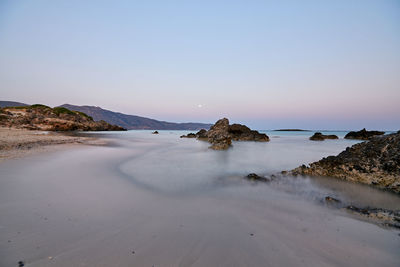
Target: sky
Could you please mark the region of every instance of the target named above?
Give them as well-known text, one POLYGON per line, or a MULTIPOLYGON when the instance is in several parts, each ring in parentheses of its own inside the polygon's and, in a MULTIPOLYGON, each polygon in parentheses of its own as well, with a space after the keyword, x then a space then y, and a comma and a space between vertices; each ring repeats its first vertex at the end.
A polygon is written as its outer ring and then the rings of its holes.
POLYGON ((257 129, 292 128, 346 130, 366 128, 371 129, 400 130, 400 1, 364 0, 246 1, 207 1, 126 1, 34 0, 30 1, 0 0, 0 100, 12 100, 30 104, 39 103, 55 106, 66 103, 98 106, 115 111, 163 120, 181 122, 213 122, 225 116, 232 122, 243 123, 257 129))

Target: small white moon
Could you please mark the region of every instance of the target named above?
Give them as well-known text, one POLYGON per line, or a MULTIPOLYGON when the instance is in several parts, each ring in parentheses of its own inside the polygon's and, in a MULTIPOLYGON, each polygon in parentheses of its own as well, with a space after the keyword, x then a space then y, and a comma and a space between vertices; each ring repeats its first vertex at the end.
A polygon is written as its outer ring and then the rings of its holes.
POLYGON ((198 108, 202 108, 204 106, 202 104, 198 104, 198 108))

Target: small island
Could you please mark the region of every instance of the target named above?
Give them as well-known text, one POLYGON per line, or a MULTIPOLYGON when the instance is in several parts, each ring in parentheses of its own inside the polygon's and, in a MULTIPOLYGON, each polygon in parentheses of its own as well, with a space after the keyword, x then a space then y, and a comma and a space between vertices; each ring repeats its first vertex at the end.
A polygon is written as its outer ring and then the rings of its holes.
POLYGON ((272 131, 285 131, 296 132, 305 131, 303 132, 308 132, 311 130, 297 129, 277 129, 272 131))
POLYGON ((316 132, 314 135, 309 138, 310 140, 315 141, 324 141, 326 139, 338 139, 338 136, 334 135, 325 135, 320 132, 316 132))

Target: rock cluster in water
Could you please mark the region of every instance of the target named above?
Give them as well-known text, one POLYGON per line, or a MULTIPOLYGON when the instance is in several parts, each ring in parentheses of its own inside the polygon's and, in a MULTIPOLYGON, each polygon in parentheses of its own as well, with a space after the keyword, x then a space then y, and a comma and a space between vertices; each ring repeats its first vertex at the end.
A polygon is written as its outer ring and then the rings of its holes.
POLYGON ((317 162, 311 163, 308 167, 304 165, 291 171, 292 174, 310 175, 315 176, 326 176, 339 178, 345 180, 367 184, 398 193, 400 193, 400 130, 398 133, 382 136, 378 136, 374 137, 368 141, 357 144, 347 148, 337 156, 330 156, 317 162))
POLYGON ((317 141, 324 141, 326 139, 337 139, 339 138, 335 135, 324 135, 320 132, 315 132, 317 133, 313 133, 315 134, 309 138, 310 140, 317 141))
POLYGON ((122 131, 126 129, 116 125, 112 125, 104 121, 94 121, 93 118, 81 112, 74 111, 61 107, 51 108, 47 106, 37 104, 37 105, 18 107, 9 107, 0 109, 0 126, 34 130, 59 131, 74 131, 78 130, 85 131, 122 131))
POLYGON ((359 131, 352 131, 345 135, 344 139, 353 139, 364 140, 368 140, 375 136, 382 135, 386 134, 384 133, 386 132, 378 131, 367 131, 365 128, 359 131))
POLYGON ((237 141, 257 141, 264 142, 269 141, 269 137, 267 135, 251 129, 244 125, 239 124, 235 124, 229 125, 229 120, 226 118, 218 120, 207 132, 204 128, 195 134, 191 133, 181 136, 181 138, 196 138, 200 140, 205 140, 211 143, 211 148, 217 150, 223 150, 227 149, 231 146, 232 140, 237 141))

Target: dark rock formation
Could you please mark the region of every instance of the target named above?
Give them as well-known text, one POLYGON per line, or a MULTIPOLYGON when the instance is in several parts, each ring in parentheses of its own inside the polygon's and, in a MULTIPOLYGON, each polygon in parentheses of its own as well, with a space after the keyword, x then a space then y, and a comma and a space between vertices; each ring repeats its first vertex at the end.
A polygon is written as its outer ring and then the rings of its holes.
POLYGON ((325 202, 328 203, 335 203, 333 204, 341 203, 341 201, 335 198, 328 196, 326 197, 325 198, 325 202))
MULTIPOLYGON (((197 139, 202 140, 206 140, 212 144, 211 149, 221 150, 226 149, 230 147, 232 140, 239 141, 257 141, 264 142, 269 141, 269 137, 266 135, 250 129, 246 125, 237 124, 229 125, 229 120, 226 118, 224 118, 219 120, 211 127, 209 131, 202 129, 195 135, 197 139)), ((188 137, 190 136, 181 136, 184 137, 188 137)), ((193 137, 192 133, 190 137, 193 137)))
POLYGON ((244 125, 238 124, 233 124, 229 126, 228 131, 228 132, 233 140, 238 141, 259 141, 264 142, 269 141, 269 137, 267 135, 251 129, 244 125))
POLYGON ((269 182, 272 180, 263 176, 260 176, 254 173, 251 173, 249 174, 245 177, 247 180, 254 181, 265 182, 269 182))
POLYGON ((309 138, 310 140, 317 141, 324 141, 326 139, 337 139, 339 138, 335 135, 323 135, 322 133, 318 132, 317 131, 314 135, 309 138))
POLYGON ((0 120, 0 126, 7 127, 21 128, 25 129, 34 130, 59 131, 74 131, 78 130, 83 131, 116 131, 127 130, 119 126, 112 125, 104 121, 95 121, 89 116, 81 112, 73 111, 61 107, 51 108, 47 106, 36 104, 37 105, 5 108, 1 109, 0 120))
POLYGON ((373 137, 378 135, 382 135, 386 133, 385 132, 379 131, 367 131, 365 128, 359 131, 352 131, 345 135, 344 139, 353 139, 364 140, 368 140, 373 137))
POLYGON ((218 120, 210 129, 207 133, 208 141, 212 144, 210 148, 217 150, 224 150, 230 147, 231 145, 232 138, 228 132, 229 128, 229 120, 225 118, 218 120))
POLYGON ((151 133, 153 134, 159 134, 159 132, 158 131, 154 131, 154 132, 151 133))
POLYGON ((188 133, 190 134, 180 136, 180 138, 196 138, 196 134, 192 133, 188 133))
POLYGON ((381 136, 377 136, 368 141, 353 145, 336 156, 330 156, 317 162, 311 163, 308 167, 304 165, 291 171, 291 173, 295 175, 299 174, 304 175, 320 176, 335 177, 340 179, 372 185, 376 187, 389 190, 400 194, 400 133, 381 136))
POLYGON ((207 130, 203 129, 202 129, 196 133, 196 137, 200 140, 207 140, 208 138, 207 134, 207 130))
POLYGON ((383 222, 383 224, 382 225, 395 228, 400 229, 400 210, 391 210, 379 208, 373 208, 369 207, 363 208, 356 207, 352 205, 350 205, 345 207, 345 210, 354 214, 366 217, 374 220, 383 222))

